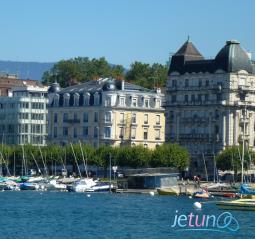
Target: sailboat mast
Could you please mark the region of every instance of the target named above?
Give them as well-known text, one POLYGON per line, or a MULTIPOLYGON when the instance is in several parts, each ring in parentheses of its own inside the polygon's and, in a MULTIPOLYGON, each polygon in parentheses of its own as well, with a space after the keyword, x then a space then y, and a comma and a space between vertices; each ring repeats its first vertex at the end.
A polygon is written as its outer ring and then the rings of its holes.
POLYGON ((84 155, 81 143, 81 141, 79 141, 80 149, 81 149, 82 157, 84 165, 85 172, 86 174, 87 179, 88 177, 87 164, 85 161, 84 155))
POLYGON ((72 143, 70 141, 70 143, 72 150, 73 154, 77 167, 79 173, 80 179, 82 177, 81 174, 78 163, 74 150, 72 143))
POLYGON ((241 182, 243 185, 244 171, 244 152, 245 148, 244 150, 245 144, 245 128, 246 112, 246 104, 245 107, 243 114, 243 131, 242 146, 242 156, 241 171, 241 182))

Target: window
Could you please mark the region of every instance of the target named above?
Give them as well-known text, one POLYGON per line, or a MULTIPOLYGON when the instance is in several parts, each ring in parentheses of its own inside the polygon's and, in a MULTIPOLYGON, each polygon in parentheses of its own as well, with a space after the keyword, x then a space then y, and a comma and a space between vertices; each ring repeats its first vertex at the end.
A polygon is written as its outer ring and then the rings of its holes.
POLYGON ((54 127, 54 138, 57 138, 57 127, 54 127))
POLYGON ((200 93, 198 96, 198 101, 201 102, 202 100, 202 95, 200 93))
POLYGON ((94 122, 98 122, 98 112, 94 112, 94 122))
POLYGON ((148 124, 148 114, 144 114, 144 124, 148 124))
POLYGON ((147 108, 149 108, 149 99, 145 99, 144 106, 147 108))
POLYGON ((74 128, 73 135, 74 138, 77 138, 77 128, 74 128))
POLYGON ((90 94, 89 93, 85 93, 84 96, 83 104, 84 106, 88 106, 89 104, 90 94))
POLYGON ((99 127, 98 129, 98 127, 94 127, 94 138, 98 138, 99 127))
POLYGON ((209 95, 207 94, 205 94, 205 101, 209 101, 209 95))
POLYGON ((191 101, 194 102, 195 100, 195 95, 191 95, 191 101))
POLYGON ((63 127, 63 136, 68 136, 68 127, 63 127))
POLYGON ((136 114, 134 112, 132 115, 132 124, 136 124, 136 114))
POLYGON ((148 129, 146 127, 144 130, 144 140, 147 140, 148 138, 148 129))
POLYGON ((206 83, 205 83, 208 88, 209 85, 209 80, 206 80, 206 83))
POLYGON ((201 87, 202 87, 202 81, 203 80, 199 79, 198 86, 201 87))
POLYGON ((109 123, 110 121, 111 123, 111 112, 105 112, 105 122, 109 123))
POLYGON ((58 114, 56 113, 54 113, 54 123, 57 123, 58 119, 58 114))
POLYGON ((160 123, 160 115, 156 115, 156 124, 159 125, 160 123))
POLYGON ((76 113, 74 113, 74 121, 77 122, 79 121, 78 116, 78 114, 76 113))
POLYGON ((176 95, 172 95, 172 103, 175 103, 176 101, 176 95))
POLYGON ((189 79, 185 79, 185 86, 186 88, 189 87, 189 79))
POLYGON ((188 95, 185 95, 185 101, 187 104, 188 100, 188 95))
POLYGON ((105 106, 111 106, 111 97, 110 96, 106 98, 105 102, 105 106))
POLYGON ((83 128, 83 136, 86 137, 88 136, 88 127, 86 126, 84 127, 83 128))
POLYGON ((126 98, 122 97, 120 99, 120 106, 125 106, 125 99, 126 98))
POLYGON ((222 99, 222 94, 221 93, 217 93, 216 97, 217 99, 217 101, 221 101, 222 99))
POLYGON ((119 132, 119 138, 123 138, 124 136, 124 129, 125 128, 121 127, 119 129, 120 134, 119 132))
POLYGON ((64 113, 63 116, 63 122, 68 122, 68 113, 64 113))
POLYGON ((104 130, 104 137, 106 138, 110 138, 111 136, 111 127, 105 127, 104 130))
POLYGON ((176 87, 177 85, 177 81, 176 80, 172 80, 172 87, 176 87))
POLYGON ((136 138, 136 128, 132 127, 131 130, 131 138, 134 139, 136 138))
POLYGON ((160 130, 159 129, 155 129, 155 138, 156 140, 160 140, 160 130))
POLYGON ((80 97, 78 93, 75 93, 74 96, 74 100, 73 105, 75 106, 79 106, 79 97, 80 97))
POLYGON ((100 96, 97 91, 94 95, 94 105, 99 105, 99 102, 100 96))
POLYGON ((120 113, 120 123, 122 123, 123 125, 124 121, 124 113, 120 113))
POLYGON ((55 95, 54 97, 54 101, 53 104, 55 107, 59 106, 59 95, 55 95))
POLYGON ((69 102, 70 96, 69 94, 65 94, 64 97, 64 106, 69 106, 69 102))
POLYGON ((137 107, 137 98, 132 98, 132 105, 133 107, 137 107))
POLYGON ((88 112, 84 112, 83 115, 83 122, 87 123, 88 121, 88 112))

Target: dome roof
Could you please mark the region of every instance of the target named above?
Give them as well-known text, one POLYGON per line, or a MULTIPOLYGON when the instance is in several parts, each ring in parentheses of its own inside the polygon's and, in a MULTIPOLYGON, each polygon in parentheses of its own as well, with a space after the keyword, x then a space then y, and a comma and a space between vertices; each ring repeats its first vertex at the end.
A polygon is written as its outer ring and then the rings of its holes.
POLYGON ((60 87, 59 83, 55 82, 53 83, 52 83, 48 90, 49 93, 55 93, 60 91, 60 87))
POLYGON ((215 58, 215 62, 216 70, 221 69, 227 72, 237 72, 241 70, 245 70, 249 73, 253 73, 253 69, 251 60, 248 55, 241 47, 239 42, 235 40, 229 40, 231 41, 227 41, 225 46, 221 49, 215 58))

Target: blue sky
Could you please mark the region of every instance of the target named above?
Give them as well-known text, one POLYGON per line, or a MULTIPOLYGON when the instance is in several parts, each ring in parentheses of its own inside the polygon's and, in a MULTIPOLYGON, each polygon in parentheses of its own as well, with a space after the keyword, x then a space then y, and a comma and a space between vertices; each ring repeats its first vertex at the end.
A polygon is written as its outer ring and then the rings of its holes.
POLYGON ((43 0, 39 1, 31 0, 9 0, 0 2, 0 60, 9 60, 51 62, 78 56, 99 57, 104 56, 110 62, 114 64, 121 64, 127 67, 136 60, 148 63, 166 63, 170 52, 175 52, 183 43, 189 34, 191 40, 205 57, 214 57, 228 39, 238 39, 244 48, 255 54, 255 1, 251 0, 238 1, 230 0, 128 0, 72 0, 43 0))

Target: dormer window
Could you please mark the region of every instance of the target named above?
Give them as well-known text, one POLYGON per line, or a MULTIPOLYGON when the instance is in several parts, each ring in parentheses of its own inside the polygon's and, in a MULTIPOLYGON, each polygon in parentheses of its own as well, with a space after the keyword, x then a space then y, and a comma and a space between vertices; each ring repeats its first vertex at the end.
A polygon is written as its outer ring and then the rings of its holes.
POLYGON ((88 93, 88 92, 84 94, 84 98, 83 103, 84 106, 88 106, 89 105, 90 93, 88 93))
POLYGON ((149 99, 144 99, 144 106, 145 108, 149 108, 149 99))
POLYGON ((74 96, 74 100, 73 105, 75 106, 79 106, 79 101, 80 95, 77 93, 75 93, 74 96))
POLYGON ((99 98, 100 96, 97 91, 94 95, 94 105, 99 105, 99 98))
POLYGON ((137 107, 137 98, 132 98, 132 105, 133 107, 137 107))
POLYGON ((59 105, 59 96, 57 93, 54 97, 53 101, 53 105, 56 107, 60 106, 59 105))
POLYGON ((70 94, 66 93, 65 95, 64 93, 64 106, 67 106, 65 107, 69 106, 70 94))
POLYGON ((125 98, 124 97, 120 97, 120 106, 125 106, 125 98))

